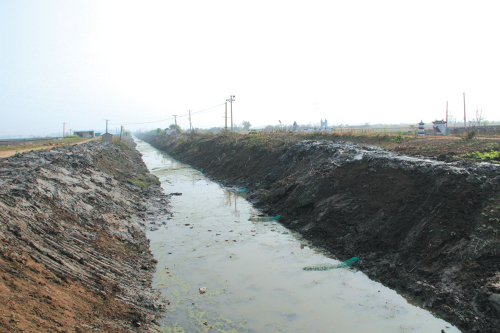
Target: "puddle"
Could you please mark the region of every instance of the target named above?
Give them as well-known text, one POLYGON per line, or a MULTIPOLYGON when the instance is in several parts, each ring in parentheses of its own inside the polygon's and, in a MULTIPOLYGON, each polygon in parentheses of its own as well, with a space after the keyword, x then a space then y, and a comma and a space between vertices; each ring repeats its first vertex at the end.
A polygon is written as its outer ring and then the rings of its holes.
POLYGON ((144 142, 138 141, 137 149, 143 154, 143 159, 151 172, 158 176, 166 193, 178 193, 170 199, 174 216, 163 225, 159 222, 148 233, 151 243, 151 249, 158 263, 153 283, 171 303, 166 316, 161 322, 160 332, 424 332, 461 332, 450 324, 411 304, 396 292, 370 279, 354 268, 340 268, 323 271, 304 271, 303 267, 320 264, 334 265, 342 262, 328 257, 302 240, 300 236, 288 230, 270 217, 265 217, 245 200, 244 195, 230 192, 204 177, 202 173, 169 157, 144 142), (200 288, 206 288, 206 293, 200 293, 200 288))

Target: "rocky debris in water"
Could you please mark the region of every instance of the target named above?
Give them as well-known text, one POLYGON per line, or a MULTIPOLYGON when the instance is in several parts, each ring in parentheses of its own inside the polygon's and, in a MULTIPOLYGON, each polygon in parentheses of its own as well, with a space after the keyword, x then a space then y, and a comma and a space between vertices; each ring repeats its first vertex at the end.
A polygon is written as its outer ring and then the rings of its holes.
POLYGON ((157 263, 149 250, 149 241, 146 237, 144 218, 148 215, 168 214, 166 200, 159 186, 153 185, 148 188, 141 187, 117 174, 111 174, 115 161, 138 165, 118 147, 107 143, 92 141, 84 144, 8 157, 0 162, 0 240, 17 252, 25 252, 59 276, 72 278, 121 301, 137 306, 144 315, 141 321, 144 330, 166 305, 159 291, 151 288, 152 277, 157 263))
POLYGON ((200 287, 199 290, 200 294, 202 294, 206 293, 207 289, 206 287, 200 287))

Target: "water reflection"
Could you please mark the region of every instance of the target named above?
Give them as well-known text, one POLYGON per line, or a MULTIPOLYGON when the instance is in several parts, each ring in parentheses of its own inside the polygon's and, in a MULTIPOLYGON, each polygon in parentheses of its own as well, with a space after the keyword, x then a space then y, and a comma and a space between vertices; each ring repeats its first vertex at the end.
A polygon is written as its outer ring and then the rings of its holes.
POLYGON ((240 214, 238 210, 238 197, 241 197, 241 195, 232 192, 227 190, 223 190, 223 196, 221 200, 220 206, 231 207, 233 207, 233 202, 234 204, 234 210, 232 210, 233 214, 237 217, 240 217, 240 214))

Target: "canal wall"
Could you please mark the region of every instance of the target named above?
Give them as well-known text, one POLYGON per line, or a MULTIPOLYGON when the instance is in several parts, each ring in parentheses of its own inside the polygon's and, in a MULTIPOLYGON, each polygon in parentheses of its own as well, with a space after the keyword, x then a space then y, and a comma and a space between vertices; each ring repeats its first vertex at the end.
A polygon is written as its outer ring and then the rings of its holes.
POLYGON ((169 302, 162 299, 159 292, 150 286, 157 263, 150 252, 145 230, 147 220, 167 214, 168 198, 163 195, 157 178, 149 173, 134 145, 132 138, 127 136, 128 142, 120 145, 94 141, 79 145, 21 154, 0 160, 0 314, 0 332, 91 332, 155 332, 155 322, 169 302))
POLYGON ((360 258, 358 267, 370 277, 406 294, 440 317, 455 324, 465 332, 497 332, 500 328, 500 261, 498 234, 500 227, 500 173, 497 167, 487 164, 454 162, 450 163, 401 155, 374 147, 364 147, 348 142, 307 141, 273 144, 270 139, 260 140, 259 134, 202 136, 198 135, 169 137, 151 134, 141 138, 178 159, 197 168, 207 175, 229 187, 245 188, 249 199, 268 214, 281 215, 280 222, 342 260, 355 256, 360 258))

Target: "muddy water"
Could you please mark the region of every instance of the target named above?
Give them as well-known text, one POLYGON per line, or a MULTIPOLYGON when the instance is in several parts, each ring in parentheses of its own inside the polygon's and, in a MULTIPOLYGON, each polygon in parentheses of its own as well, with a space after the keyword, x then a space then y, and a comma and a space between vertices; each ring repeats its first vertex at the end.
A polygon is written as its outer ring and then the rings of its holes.
POLYGON ((158 262, 153 287, 160 289, 165 297, 171 301, 166 318, 161 323, 161 332, 424 332, 460 332, 455 327, 410 304, 394 291, 372 281, 354 267, 320 271, 303 271, 304 266, 325 263, 332 264, 341 263, 310 246, 297 235, 272 220, 259 217, 260 213, 240 195, 228 191, 208 179, 200 172, 171 158, 139 140, 138 149, 151 172, 158 176, 166 193, 183 193, 172 197, 171 204, 174 213, 173 218, 153 221, 148 232, 153 253, 158 262), (200 293, 200 288, 206 288, 206 293, 200 293))

